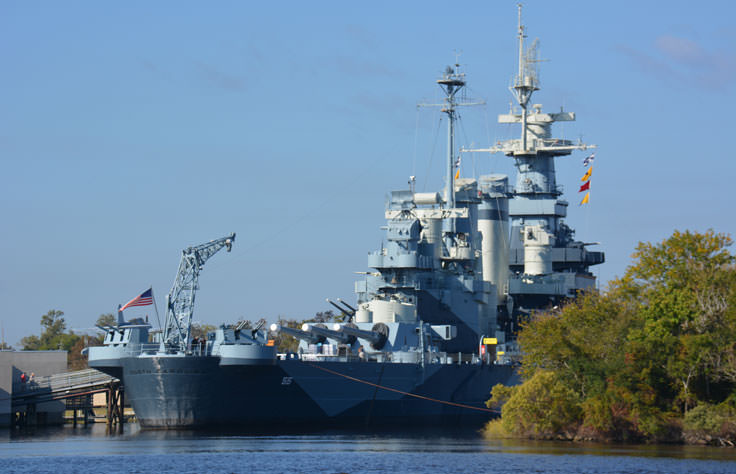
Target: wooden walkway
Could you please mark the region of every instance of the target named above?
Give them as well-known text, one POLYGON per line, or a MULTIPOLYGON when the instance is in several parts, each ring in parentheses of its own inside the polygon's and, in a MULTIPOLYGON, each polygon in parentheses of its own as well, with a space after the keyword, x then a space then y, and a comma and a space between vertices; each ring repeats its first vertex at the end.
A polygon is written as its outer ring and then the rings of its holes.
MULTIPOLYGON (((14 388, 12 398, 12 411, 15 415, 16 425, 36 424, 36 408, 39 404, 56 401, 66 401, 67 405, 83 407, 85 403, 81 400, 89 400, 92 395, 98 393, 107 393, 107 422, 109 426, 116 425, 121 429, 124 422, 124 391, 122 385, 118 379, 94 369, 76 371, 37 378, 14 388)), ((74 419, 76 423, 77 408, 72 408, 74 412, 74 419)), ((84 421, 88 421, 85 412, 84 421)))

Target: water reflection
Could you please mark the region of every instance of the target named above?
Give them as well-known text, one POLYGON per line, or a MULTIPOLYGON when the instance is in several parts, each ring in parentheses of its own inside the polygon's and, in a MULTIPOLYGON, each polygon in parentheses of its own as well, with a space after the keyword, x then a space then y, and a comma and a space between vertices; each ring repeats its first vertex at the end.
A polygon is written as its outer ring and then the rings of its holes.
POLYGON ((659 445, 628 445, 512 440, 486 440, 475 430, 444 429, 400 430, 327 430, 323 431, 276 433, 261 432, 253 434, 236 431, 155 431, 141 430, 137 424, 127 424, 122 434, 106 434, 105 424, 93 424, 87 427, 79 426, 75 428, 68 426, 37 429, 0 431, 0 458, 24 456, 97 456, 138 454, 257 453, 399 453, 495 454, 550 456, 574 456, 664 458, 725 461, 736 463, 736 449, 699 446, 659 445))

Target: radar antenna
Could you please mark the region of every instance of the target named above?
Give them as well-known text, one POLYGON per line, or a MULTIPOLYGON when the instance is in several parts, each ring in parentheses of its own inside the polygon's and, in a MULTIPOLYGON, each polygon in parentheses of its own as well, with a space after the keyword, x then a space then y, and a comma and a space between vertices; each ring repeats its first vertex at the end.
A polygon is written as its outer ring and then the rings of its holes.
POLYGON ((178 272, 173 286, 166 298, 166 318, 162 342, 162 352, 167 348, 174 349, 184 352, 188 349, 188 345, 191 333, 191 325, 194 306, 195 294, 198 287, 198 277, 206 261, 224 247, 230 252, 235 236, 235 232, 231 235, 183 250, 178 272))
MULTIPOLYGON (((521 108, 521 113, 516 113, 512 102, 508 114, 499 115, 499 123, 517 123, 521 125, 521 137, 517 140, 500 141, 488 148, 461 148, 460 152, 486 152, 495 153, 502 152, 509 156, 529 156, 541 153, 557 156, 569 155, 573 150, 583 150, 597 146, 586 144, 581 140, 574 142, 570 140, 553 138, 551 134, 551 125, 556 122, 575 121, 575 114, 571 112, 566 112, 561 108, 559 112, 553 113, 542 113, 541 104, 532 104, 530 110, 530 101, 534 92, 540 89, 539 70, 539 63, 547 60, 539 59, 539 40, 535 39, 525 50, 526 28, 522 22, 522 4, 518 2, 518 71, 509 88, 515 100, 521 108)), ((527 171, 541 168, 534 166, 527 171)), ((554 179, 551 175, 549 179, 554 179)))

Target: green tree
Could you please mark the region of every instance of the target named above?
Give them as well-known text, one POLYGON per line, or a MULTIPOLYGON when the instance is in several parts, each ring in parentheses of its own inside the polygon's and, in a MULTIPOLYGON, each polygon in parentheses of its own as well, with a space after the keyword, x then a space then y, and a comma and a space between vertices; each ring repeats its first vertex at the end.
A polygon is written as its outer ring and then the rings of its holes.
MULTIPOLYGON (((297 352, 299 344, 299 340, 296 338, 282 331, 275 333, 269 331, 269 338, 274 340, 274 344, 278 353, 282 353, 297 352)), ((279 318, 277 325, 297 329, 301 328, 302 323, 293 319, 285 319, 279 318)))
POLYGON ((710 231, 704 233, 676 232, 659 244, 640 243, 624 276, 610 283, 607 291, 584 293, 555 312, 536 314, 521 328, 519 342, 523 352, 522 369, 524 384, 512 392, 494 389, 492 402, 509 404, 509 420, 502 425, 516 433, 540 434, 546 432, 532 427, 517 413, 533 417, 535 405, 563 393, 547 388, 544 397, 539 395, 541 389, 550 385, 538 378, 542 372, 572 390, 580 406, 577 423, 580 430, 600 439, 675 439, 684 415, 692 408, 708 403, 718 406, 736 398, 736 271, 734 256, 727 250, 732 244, 730 237, 710 231))
POLYGON ((117 325, 117 317, 111 313, 103 313, 97 318, 95 325, 100 327, 115 326, 117 325))
POLYGON ((40 350, 41 344, 40 338, 36 335, 31 335, 25 337, 21 339, 20 343, 22 347, 22 350, 26 350, 30 351, 35 350, 40 350))
POLYGON ((204 324, 196 323, 192 323, 191 330, 191 337, 204 338, 206 339, 207 333, 215 331, 216 327, 213 325, 204 324))
POLYGON ((328 310, 324 312, 317 312, 312 318, 303 320, 302 323, 325 323, 331 321, 338 321, 336 320, 342 321, 343 316, 336 317, 332 310, 328 310))
POLYGON ((658 244, 642 243, 637 246, 633 263, 627 271, 626 284, 637 300, 640 326, 629 335, 631 346, 639 361, 647 363, 638 367, 644 380, 656 389, 660 408, 686 411, 701 397, 711 397, 710 385, 727 366, 719 363, 721 353, 729 351, 736 327, 733 316, 733 308, 729 311, 727 300, 734 295, 734 257, 727 250, 732 244, 730 237, 710 231, 704 233, 674 232, 672 236, 658 244))
POLYGON ((66 329, 66 324, 63 311, 51 309, 41 318, 41 325, 44 329, 40 337, 42 349, 45 350, 49 350, 54 349, 54 343, 61 342, 60 339, 66 329))
POLYGON ((571 438, 577 430, 581 412, 580 398, 576 392, 572 389, 552 371, 539 370, 523 384, 510 390, 502 386, 494 387, 489 406, 498 406, 502 404, 502 416, 500 421, 505 432, 518 436, 537 438, 560 436, 571 438))
POLYGON ((24 350, 64 350, 69 352, 68 363, 77 356, 70 353, 81 337, 71 331, 66 332, 66 323, 63 316, 63 311, 51 309, 46 314, 41 317, 41 325, 44 329, 40 336, 31 335, 23 338, 21 342, 24 350))

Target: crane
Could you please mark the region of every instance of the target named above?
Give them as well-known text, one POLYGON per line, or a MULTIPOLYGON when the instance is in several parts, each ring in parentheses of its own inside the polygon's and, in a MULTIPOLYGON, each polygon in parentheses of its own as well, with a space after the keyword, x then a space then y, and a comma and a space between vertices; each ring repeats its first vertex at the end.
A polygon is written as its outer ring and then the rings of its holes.
POLYGON ((228 236, 196 246, 187 248, 183 250, 178 272, 173 286, 166 298, 166 317, 162 343, 162 350, 169 349, 175 349, 183 352, 187 350, 190 337, 192 316, 194 307, 195 294, 198 287, 198 277, 206 261, 224 247, 230 252, 235 236, 235 232, 228 236))

